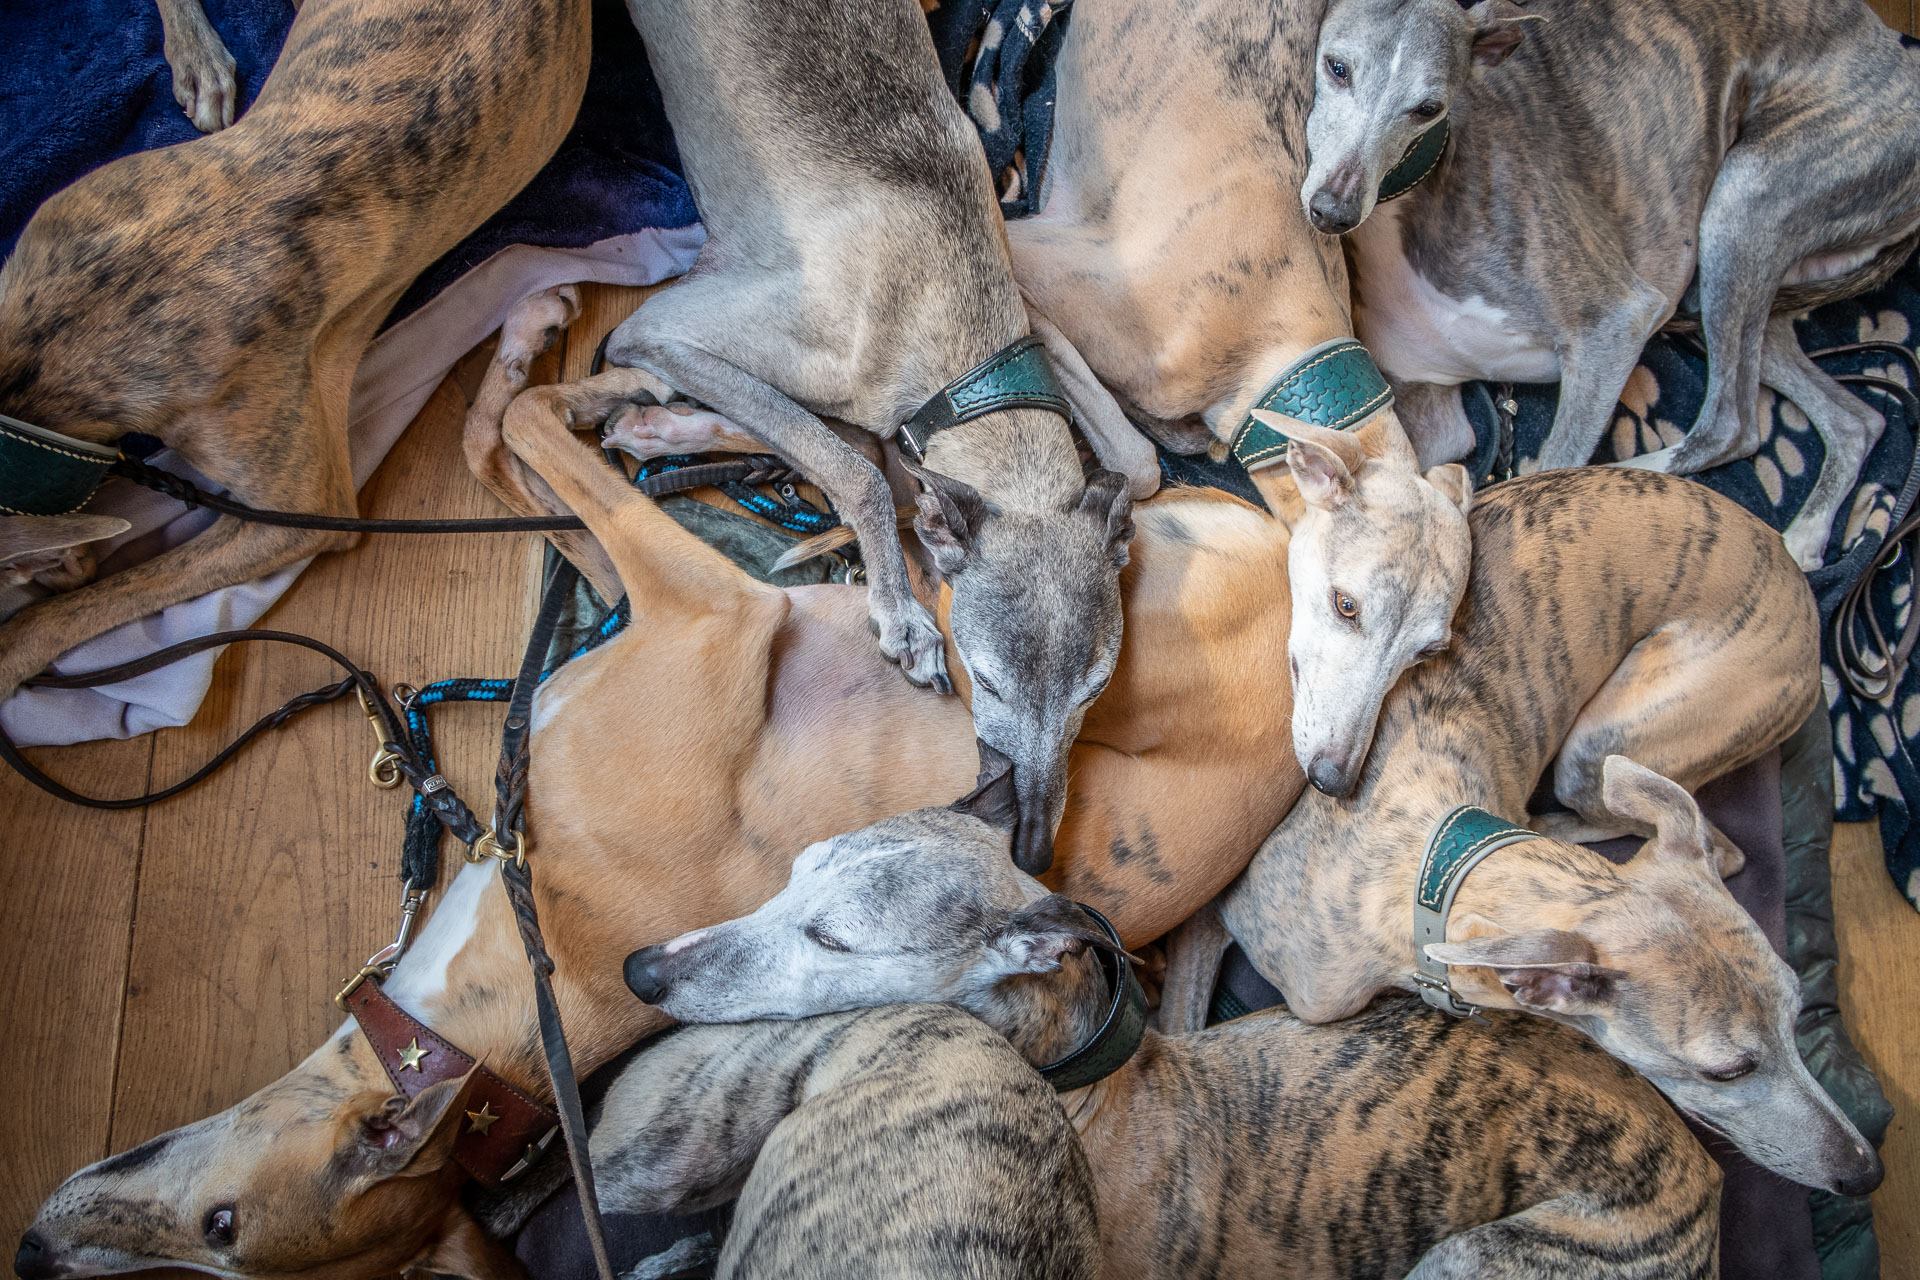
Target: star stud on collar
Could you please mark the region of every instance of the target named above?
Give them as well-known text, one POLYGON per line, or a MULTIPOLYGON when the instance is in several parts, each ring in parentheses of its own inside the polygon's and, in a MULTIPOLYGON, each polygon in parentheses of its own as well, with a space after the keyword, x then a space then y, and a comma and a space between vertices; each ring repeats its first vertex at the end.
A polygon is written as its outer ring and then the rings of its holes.
POLYGON ((411 1069, 417 1071, 421 1071, 421 1061, 433 1051, 420 1048, 416 1036, 407 1047, 398 1051, 401 1062, 400 1070, 411 1069))
POLYGON ((490 1111, 490 1102, 483 1100, 483 1106, 477 1111, 469 1111, 465 1112, 470 1122, 470 1132, 485 1135, 493 1123, 501 1117, 490 1111))

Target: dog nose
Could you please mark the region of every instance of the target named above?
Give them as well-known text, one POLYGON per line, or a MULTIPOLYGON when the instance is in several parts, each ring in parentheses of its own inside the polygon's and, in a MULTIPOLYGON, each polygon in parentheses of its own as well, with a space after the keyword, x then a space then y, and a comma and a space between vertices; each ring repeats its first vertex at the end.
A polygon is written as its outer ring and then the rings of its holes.
POLYGON ((1030 875, 1040 876, 1050 868, 1053 856, 1051 828, 1043 812, 1030 819, 1023 814, 1018 822, 1013 851, 1015 863, 1023 871, 1030 875))
POLYGON ((53 1251, 36 1231, 30 1229, 22 1237, 16 1252, 14 1267, 16 1274, 24 1280, 49 1280, 59 1274, 53 1251))
POLYGON ((1338 797, 1346 795, 1351 786, 1347 762, 1337 757, 1324 753, 1313 756, 1307 771, 1309 780, 1316 789, 1329 796, 1338 797))
POLYGON ((657 1004, 666 992, 667 983, 662 972, 662 947, 650 946, 631 953, 625 961, 624 974, 626 983, 634 995, 647 1004, 657 1004))
POLYGON ((1310 221, 1317 230, 1325 234, 1340 235, 1350 231, 1356 224, 1353 207, 1350 202, 1343 200, 1329 189, 1323 188, 1311 198, 1308 211, 1310 221))
POLYGON ((1877 1152, 1863 1142, 1856 1150, 1857 1164, 1834 1179, 1831 1189, 1834 1194, 1845 1196, 1864 1196, 1877 1189, 1883 1180, 1884 1166, 1877 1152))

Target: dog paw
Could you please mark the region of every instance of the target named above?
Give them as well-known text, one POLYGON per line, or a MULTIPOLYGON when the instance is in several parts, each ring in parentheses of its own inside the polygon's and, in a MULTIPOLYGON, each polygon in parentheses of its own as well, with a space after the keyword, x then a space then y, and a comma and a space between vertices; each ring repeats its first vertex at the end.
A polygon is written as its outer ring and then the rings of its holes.
POLYGON ((524 377, 531 362, 550 349, 580 312, 578 287, 565 283, 528 296, 514 306, 501 326, 496 360, 509 366, 517 375, 524 377))
POLYGON ((943 637, 932 616, 918 601, 908 597, 899 607, 890 609, 877 599, 871 604, 870 624, 883 654, 900 667, 912 683, 947 694, 953 691, 946 669, 943 637))
POLYGON ((1825 561, 1825 555, 1831 532, 1830 521, 1823 519, 1805 521, 1795 518, 1783 533, 1783 540, 1788 552, 1803 571, 1812 572, 1821 568, 1825 561))
POLYGON ((754 453, 765 451, 763 442, 743 432, 719 413, 683 402, 663 404, 629 404, 608 421, 601 440, 605 447, 621 450, 642 461, 672 454, 715 452, 754 453))
POLYGON ((175 100, 200 133, 211 133, 232 125, 237 110, 238 94, 235 60, 205 17, 197 13, 194 20, 182 24, 181 31, 168 31, 163 53, 171 69, 175 100))

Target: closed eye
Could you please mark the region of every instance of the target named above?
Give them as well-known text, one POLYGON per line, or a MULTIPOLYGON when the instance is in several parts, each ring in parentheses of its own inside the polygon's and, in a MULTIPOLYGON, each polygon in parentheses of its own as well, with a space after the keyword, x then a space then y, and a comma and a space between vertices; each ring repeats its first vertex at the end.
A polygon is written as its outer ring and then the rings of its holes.
POLYGON ((1429 100, 1421 103, 1411 109, 1409 113, 1413 118, 1425 121, 1434 119, 1441 113, 1443 106, 1439 101, 1429 100))
POLYGON ((1720 1083, 1732 1082, 1752 1074, 1756 1069, 1757 1064, 1751 1059, 1747 1059, 1718 1069, 1701 1071, 1701 1075, 1707 1080, 1720 1083))
POLYGON ((971 674, 972 681, 976 688, 997 699, 1002 697, 997 687, 983 675, 976 672, 971 674))
POLYGON ((826 950, 841 953, 845 953, 851 951, 847 944, 833 935, 826 932, 816 925, 808 925, 805 932, 810 941, 826 950))
POLYGON ((1451 648, 1451 637, 1444 639, 1428 645, 1419 652, 1418 660, 1423 661, 1438 657, 1446 653, 1451 648))

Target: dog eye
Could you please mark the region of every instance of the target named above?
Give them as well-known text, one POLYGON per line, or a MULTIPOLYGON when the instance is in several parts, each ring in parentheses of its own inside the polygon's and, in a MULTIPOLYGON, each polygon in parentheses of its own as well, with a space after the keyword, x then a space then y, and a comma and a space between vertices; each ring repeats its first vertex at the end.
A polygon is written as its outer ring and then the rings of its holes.
POLYGON ((204 1234, 209 1243, 217 1247, 228 1247, 234 1242, 234 1212, 231 1206, 221 1206, 210 1211, 205 1221, 204 1234))
POLYGON ((1752 1074, 1756 1069, 1756 1064, 1751 1058, 1721 1069, 1704 1071, 1700 1073, 1708 1080, 1721 1083, 1732 1082, 1752 1074))
POLYGON ((1342 60, 1329 55, 1325 60, 1325 68, 1330 79, 1334 84, 1344 86, 1349 82, 1350 74, 1348 65, 1342 60))
POLYGON ((1000 692, 994 684, 983 675, 976 673, 970 673, 972 682, 977 689, 997 699, 1001 698, 1000 692))
POLYGON ((1450 637, 1429 645, 1422 649, 1418 655, 1420 660, 1427 660, 1440 656, 1449 650, 1451 643, 1450 637))
POLYGON ((1411 109, 1409 114, 1419 120, 1430 120, 1438 116, 1444 107, 1438 101, 1428 100, 1411 109))
POLYGON ((810 941, 826 950, 841 953, 849 952, 850 948, 843 941, 813 925, 808 925, 805 932, 810 941))
POLYGON ((1359 612, 1359 607, 1357 601, 1345 592, 1335 588, 1332 592, 1332 606, 1337 614, 1344 619, 1351 621, 1356 620, 1359 612))

